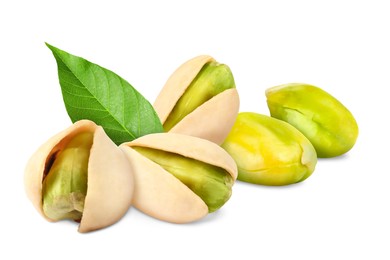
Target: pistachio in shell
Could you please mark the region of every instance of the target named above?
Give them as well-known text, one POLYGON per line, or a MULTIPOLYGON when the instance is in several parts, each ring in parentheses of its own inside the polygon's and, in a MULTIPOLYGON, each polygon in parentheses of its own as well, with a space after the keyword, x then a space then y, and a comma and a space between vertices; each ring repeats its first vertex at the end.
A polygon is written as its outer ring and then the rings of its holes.
POLYGON ((209 140, 218 144, 221 144, 229 132, 238 113, 239 107, 239 97, 235 85, 233 75, 230 69, 227 65, 218 63, 210 56, 204 55, 193 58, 181 65, 169 78, 154 103, 154 107, 166 131, 173 133, 185 134, 209 140))
POLYGON ((216 211, 226 203, 232 194, 232 187, 237 176, 237 168, 233 159, 220 147, 214 143, 206 140, 186 135, 170 133, 160 133, 147 135, 120 146, 127 155, 133 167, 136 185, 134 197, 134 206, 143 212, 160 220, 177 223, 185 223, 195 221, 204 217, 210 212, 216 211))
POLYGON ((275 186, 287 185, 300 182, 306 179, 313 173, 317 160, 316 151, 308 139, 290 124, 268 116, 250 112, 240 112, 231 131, 222 146, 234 159, 237 163, 239 180, 256 184, 275 186))
POLYGON ((300 83, 291 83, 270 88, 266 90, 267 102, 271 116, 287 122, 295 127, 303 133, 311 142, 316 150, 318 157, 335 157, 343 154, 349 151, 354 145, 358 136, 358 125, 353 115, 342 103, 330 94, 322 89, 312 85, 300 83))
POLYGON ((51 138, 38 149, 32 156, 26 166, 24 179, 27 196, 41 215, 49 221, 57 221, 63 219, 70 219, 80 222, 78 232, 87 232, 103 228, 115 223, 126 213, 132 202, 134 186, 134 181, 131 167, 125 155, 109 138, 105 133, 103 128, 88 120, 81 120, 51 138))

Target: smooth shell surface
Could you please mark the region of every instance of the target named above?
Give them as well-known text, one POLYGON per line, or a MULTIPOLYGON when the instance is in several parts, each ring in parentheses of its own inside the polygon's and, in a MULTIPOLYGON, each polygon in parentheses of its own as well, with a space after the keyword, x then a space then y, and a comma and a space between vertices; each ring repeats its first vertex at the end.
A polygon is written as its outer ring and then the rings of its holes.
MULTIPOLYGON (((174 133, 189 135, 202 138, 213 142, 217 144, 221 144, 228 134, 233 125, 239 110, 239 96, 236 88, 226 90, 212 98, 196 109, 177 124, 169 132, 174 133)), ((211 56, 203 55, 194 58, 181 65, 171 76, 163 87, 154 104, 154 107, 163 125, 177 102, 206 63, 215 61, 211 56)))
POLYGON ((145 136, 120 146, 128 156, 133 168, 136 185, 134 197, 134 206, 149 215, 162 220, 177 223, 185 223, 197 220, 208 214, 208 207, 197 195, 170 173, 166 171, 159 165, 141 155, 130 147, 136 146, 152 148, 169 152, 175 153, 223 168, 232 176, 234 180, 237 178, 237 167, 230 155, 217 145, 209 141, 194 137, 179 134, 167 133, 153 134, 145 136))
POLYGON ((79 227, 79 232, 86 232, 102 228, 110 225, 116 222, 126 213, 132 202, 133 194, 134 181, 131 167, 124 154, 108 137, 102 128, 91 121, 85 120, 81 120, 51 138, 38 149, 32 156, 26 166, 24 179, 27 196, 31 201, 40 214, 48 220, 53 221, 44 215, 42 208, 42 183, 45 173, 52 157, 63 148, 70 139, 78 133, 85 131, 89 131, 94 133, 94 138, 88 165, 88 186, 83 215, 79 227))

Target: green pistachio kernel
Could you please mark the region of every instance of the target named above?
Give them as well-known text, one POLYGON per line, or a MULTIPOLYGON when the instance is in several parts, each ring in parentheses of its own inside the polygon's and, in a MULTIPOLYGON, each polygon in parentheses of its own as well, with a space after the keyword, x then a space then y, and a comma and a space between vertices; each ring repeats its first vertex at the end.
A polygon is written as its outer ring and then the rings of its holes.
POLYGON ((87 189, 88 163, 90 151, 93 140, 93 133, 88 132, 84 132, 73 137, 65 147, 57 155, 48 173, 43 182, 43 211, 46 216, 52 220, 71 219, 76 221, 80 221, 82 216, 87 189))
POLYGON ((202 104, 211 99, 211 98, 228 89, 235 88, 235 84, 232 72, 227 65, 217 63, 214 61, 212 62, 206 63, 187 89, 177 102, 164 124, 164 129, 168 131, 173 128, 176 124, 202 104))
POLYGON ((209 212, 213 212, 217 210, 227 202, 232 193, 232 188, 234 181, 230 174, 223 169, 203 162, 174 153, 164 151, 150 148, 140 147, 132 147, 138 152, 158 164, 168 172, 176 177, 202 199, 206 204, 208 206, 209 212))
POLYGON ((233 158, 236 162, 238 167, 238 179, 242 181, 258 184, 275 186, 278 185, 287 185, 303 181, 313 173, 317 160, 315 149, 306 137, 291 125, 280 120, 267 116, 255 113, 247 112, 241 112, 238 116, 232 129, 222 146, 233 158))
POLYGON ((311 142, 316 150, 318 157, 333 157, 341 155, 350 150, 354 145, 358 136, 358 126, 356 121, 352 114, 342 103, 325 91, 317 87, 308 84, 292 83, 271 88, 266 91, 267 101, 271 116, 287 122, 295 127, 305 135, 311 142))

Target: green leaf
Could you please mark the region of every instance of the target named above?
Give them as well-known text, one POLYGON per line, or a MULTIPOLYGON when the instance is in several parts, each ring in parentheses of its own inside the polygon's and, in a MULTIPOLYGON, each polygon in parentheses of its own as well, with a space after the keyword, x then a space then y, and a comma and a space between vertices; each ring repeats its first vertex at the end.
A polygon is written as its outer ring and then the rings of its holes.
POLYGON ((133 140, 141 136, 152 133, 163 132, 163 127, 152 105, 135 89, 125 80, 113 72, 86 60, 68 53, 46 43, 48 47, 52 52, 57 62, 58 68, 59 81, 61 86, 63 98, 68 114, 73 122, 83 119, 88 119, 103 127, 108 136, 117 144, 133 140))

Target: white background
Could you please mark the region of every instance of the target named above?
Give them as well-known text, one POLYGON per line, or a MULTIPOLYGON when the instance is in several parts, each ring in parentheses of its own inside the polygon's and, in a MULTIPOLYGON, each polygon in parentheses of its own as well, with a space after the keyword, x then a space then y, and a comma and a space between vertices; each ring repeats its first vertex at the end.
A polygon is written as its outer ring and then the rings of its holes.
POLYGON ((97 259, 243 259, 390 259, 390 212, 389 128, 390 40, 390 10, 385 1, 206 1, 65 1, 15 1, 0 2, 0 83, 1 143, 0 234, 0 259, 97 259), (127 80, 148 99, 153 102, 165 81, 180 64, 197 55, 208 54, 232 69, 241 98, 241 110, 268 114, 264 92, 266 88, 290 82, 305 82, 321 87, 343 102, 354 114, 360 127, 360 135, 354 148, 346 155, 332 159, 320 159, 312 176, 302 183, 284 187, 266 187, 237 182, 233 189, 233 196, 221 210, 196 223, 179 225, 162 222, 145 215, 133 208, 116 224, 105 229, 87 234, 77 233, 77 224, 70 222, 48 223, 38 214, 25 196, 23 178, 25 164, 33 152, 51 136, 70 125, 61 96, 55 60, 44 41, 112 70, 127 80))

